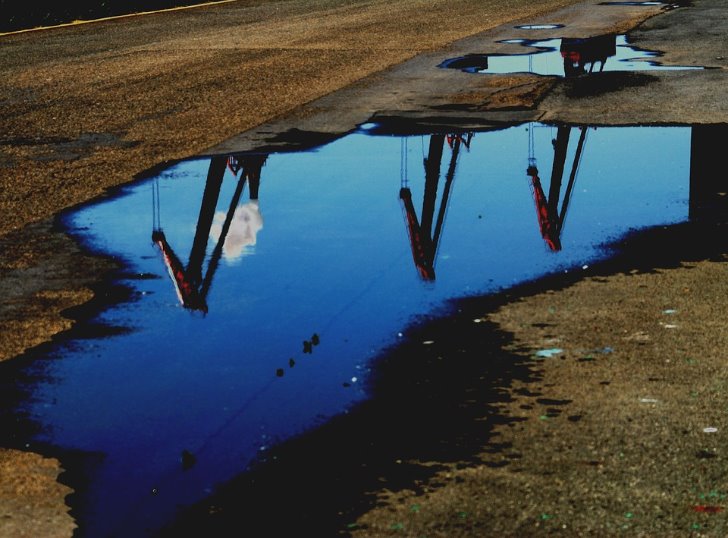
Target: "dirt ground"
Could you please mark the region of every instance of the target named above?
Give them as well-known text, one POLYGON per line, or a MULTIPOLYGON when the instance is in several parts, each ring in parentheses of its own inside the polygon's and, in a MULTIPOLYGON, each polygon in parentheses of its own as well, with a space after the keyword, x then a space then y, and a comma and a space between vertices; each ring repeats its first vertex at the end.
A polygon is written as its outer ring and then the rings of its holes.
MULTIPOLYGON (((496 358, 515 360, 521 370, 483 387, 463 381, 469 399, 449 393, 446 401, 457 408, 473 406, 479 390, 496 391, 500 404, 467 417, 466 432, 486 416, 487 430, 462 443, 462 462, 408 449, 398 458, 391 448, 382 451, 381 473, 360 487, 378 506, 373 511, 343 506, 335 523, 342 532, 363 536, 517 536, 559 533, 570 535, 726 535, 725 500, 727 494, 722 453, 725 371, 720 362, 726 331, 720 320, 726 265, 712 252, 712 261, 698 259, 656 272, 613 271, 575 281, 557 292, 526 292, 499 305, 471 304, 444 326, 426 327, 411 342, 444 339, 450 345, 428 350, 432 362, 461 350, 453 338, 461 335, 469 342, 468 357, 478 356, 480 343, 496 358), (403 462, 416 477, 388 483, 403 462), (549 359, 533 357, 538 350, 561 349, 549 359)), ((91 199, 159 164, 203 151, 236 134, 295 111, 297 107, 414 56, 513 19, 533 17, 576 2, 567 0, 465 2, 460 0, 285 1, 243 0, 219 6, 2 37, 0 96, 0 210, 0 284, 4 299, 0 306, 0 360, 10 360, 70 328, 75 319, 68 309, 91 299, 94 285, 115 261, 89 257, 54 227, 56 213, 91 199)), ((58 483, 59 462, 17 450, 0 449, 0 536, 70 536, 74 525, 63 499, 70 489, 58 483)), ((190 517, 203 529, 213 528, 237 508, 240 498, 232 494, 214 499, 190 517)), ((438 407, 425 407, 427 422, 442 426, 431 435, 450 451, 461 443, 448 444, 448 429, 436 418, 438 407)), ((411 439, 434 440, 412 428, 411 439)), ((329 484, 335 506, 336 480, 329 484)), ((412 346, 409 357, 422 355, 412 346)))

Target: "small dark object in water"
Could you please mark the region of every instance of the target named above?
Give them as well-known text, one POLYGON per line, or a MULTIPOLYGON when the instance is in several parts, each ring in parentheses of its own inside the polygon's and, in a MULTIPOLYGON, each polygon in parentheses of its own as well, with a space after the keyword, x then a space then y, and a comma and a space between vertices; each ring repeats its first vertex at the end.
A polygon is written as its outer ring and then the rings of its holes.
POLYGON ((295 367, 295 360, 292 358, 290 358, 289 361, 289 367, 291 367, 291 369, 294 365, 295 367))
POLYGON ((319 345, 320 341, 319 337, 317 333, 314 333, 311 338, 311 343, 315 346, 319 345))
POLYGON ((196 457, 186 449, 182 451, 181 457, 181 461, 183 469, 186 470, 190 469, 196 462, 196 457))
POLYGON ((284 370, 282 368, 278 368, 276 371, 276 376, 279 377, 283 377, 284 373, 284 370))
POLYGON ((312 342, 310 341, 304 341, 303 344, 303 353, 312 353, 312 342))

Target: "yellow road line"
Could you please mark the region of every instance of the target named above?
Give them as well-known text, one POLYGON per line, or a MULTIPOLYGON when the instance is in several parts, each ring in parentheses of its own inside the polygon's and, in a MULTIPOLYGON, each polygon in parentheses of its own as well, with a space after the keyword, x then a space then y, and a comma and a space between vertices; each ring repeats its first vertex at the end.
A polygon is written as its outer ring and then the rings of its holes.
POLYGON ((190 9, 215 5, 221 5, 239 0, 219 0, 221 1, 209 2, 185 6, 181 6, 158 10, 133 13, 86 20, 77 20, 67 23, 50 26, 44 26, 7 32, 0 33, 0 37, 10 35, 20 34, 24 33, 72 26, 119 19, 128 18, 157 13, 161 13, 185 10, 190 9))

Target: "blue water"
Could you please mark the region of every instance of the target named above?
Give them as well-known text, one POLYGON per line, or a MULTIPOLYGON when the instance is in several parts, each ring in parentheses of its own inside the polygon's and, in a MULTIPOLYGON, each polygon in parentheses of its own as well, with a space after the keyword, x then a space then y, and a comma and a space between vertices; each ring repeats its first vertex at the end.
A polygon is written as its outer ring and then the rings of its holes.
MULTIPOLYGON (((560 237, 561 251, 550 250, 540 232, 531 178, 525 174, 531 157, 547 195, 557 128, 536 124, 473 134, 469 149, 461 142, 434 265, 434 279, 423 278, 415 267, 400 192, 409 188, 417 215, 421 219, 430 136, 394 137, 355 133, 313 151, 269 155, 262 169, 258 201, 251 200, 247 183, 206 300, 207 313, 181 306, 159 249, 150 238, 155 224, 184 263, 192 247, 210 159, 195 159, 176 164, 154 178, 129 185, 116 197, 89 205, 65 217, 66 225, 93 248, 124 260, 130 272, 154 277, 121 281, 135 291, 135 299, 100 314, 100 322, 132 328, 130 334, 68 343, 55 352, 57 359, 35 367, 47 380, 35 386, 25 409, 43 428, 36 441, 101 454, 79 512, 85 533, 91 536, 135 536, 171 520, 178 505, 193 503, 264 455, 270 445, 313 428, 366 398, 366 383, 373 359, 398 341, 417 316, 443 313, 448 298, 490 293, 553 272, 578 271, 609 254, 602 246, 633 229, 687 220, 690 143, 690 128, 589 128, 560 237), (195 455, 196 463, 186 470, 179 460, 183 449, 195 455), (321 341, 304 354, 303 344, 316 334, 321 341), (159 192, 157 213, 153 201, 156 188, 159 192)), ((206 271, 239 176, 226 169, 202 268, 206 271)), ((436 220, 454 150, 444 142, 434 215, 436 220)), ((571 129, 561 196, 562 202, 581 129, 571 129)))
MULTIPOLYGON (((527 53, 506 55, 500 54, 480 54, 452 59, 442 63, 439 67, 456 68, 471 73, 490 74, 531 73, 541 75, 565 76, 564 61, 561 51, 562 38, 541 40, 521 39, 504 40, 503 43, 519 44, 536 50, 527 53)), ((630 44, 626 35, 616 35, 613 42, 614 54, 604 58, 605 62, 597 61, 593 71, 641 71, 702 69, 702 67, 661 65, 657 59, 661 55, 657 52, 641 49, 630 44)), ((590 69, 592 62, 588 61, 587 65, 590 69)))

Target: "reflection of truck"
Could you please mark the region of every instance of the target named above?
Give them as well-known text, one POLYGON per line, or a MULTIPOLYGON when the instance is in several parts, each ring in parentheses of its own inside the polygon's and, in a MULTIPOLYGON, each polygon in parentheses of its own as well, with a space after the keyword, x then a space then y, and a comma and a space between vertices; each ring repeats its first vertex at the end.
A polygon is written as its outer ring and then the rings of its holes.
POLYGON ((596 63, 600 62, 600 67, 599 71, 602 71, 607 58, 616 55, 616 35, 611 34, 586 38, 562 38, 561 42, 560 51, 564 61, 564 70, 567 77, 593 72, 596 63), (587 65, 589 68, 587 72, 587 65))

